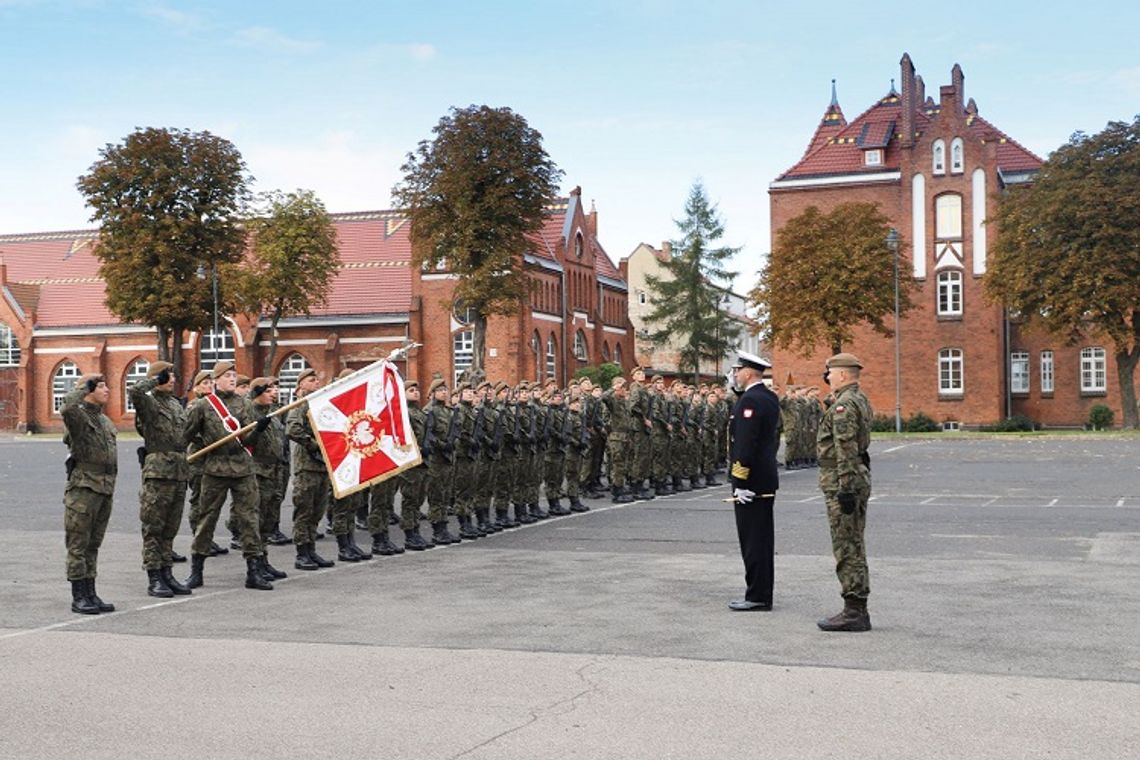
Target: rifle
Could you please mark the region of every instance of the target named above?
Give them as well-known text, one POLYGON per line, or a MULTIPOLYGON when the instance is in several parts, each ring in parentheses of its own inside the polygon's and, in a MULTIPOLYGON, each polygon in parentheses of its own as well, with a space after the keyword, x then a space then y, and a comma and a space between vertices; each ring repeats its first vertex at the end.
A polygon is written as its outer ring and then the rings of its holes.
POLYGON ((689 411, 691 406, 682 399, 681 430, 681 436, 687 438, 688 433, 687 429, 689 420, 689 411))
POLYGON ((581 422, 578 446, 579 451, 583 452, 589 449, 589 429, 586 424, 585 416, 580 414, 580 418, 581 422))
POLYGON ((536 409, 532 404, 528 404, 527 410, 529 421, 526 438, 531 454, 537 453, 537 434, 536 427, 537 423, 536 414, 536 409))
POLYGON ((561 445, 565 446, 568 442, 571 424, 571 413, 567 407, 563 414, 563 424, 559 436, 561 445))
POLYGON ((647 407, 645 420, 647 424, 645 428, 646 434, 650 434, 654 420, 653 416, 655 403, 657 396, 654 394, 650 394, 647 407))
POLYGON ((455 443, 458 437, 458 420, 459 416, 456 409, 452 409, 447 436, 445 441, 444 450, 447 455, 450 462, 454 462, 455 443))
POLYGON ((485 405, 481 404, 477 411, 471 434, 471 443, 469 447, 469 458, 475 460, 480 452, 482 444, 482 434, 483 422, 485 415, 485 405))
POLYGON ((549 441, 553 414, 553 407, 548 406, 544 418, 543 428, 538 440, 537 443, 541 444, 545 444, 549 441))
POLYGON ((425 412, 425 435, 424 444, 422 448, 422 457, 426 462, 431 455, 434 438, 434 411, 430 405, 425 412))
POLYGON ((498 410, 498 414, 496 420, 491 439, 491 452, 496 455, 501 451, 504 432, 504 425, 503 420, 507 412, 507 406, 504 404, 502 408, 498 410))

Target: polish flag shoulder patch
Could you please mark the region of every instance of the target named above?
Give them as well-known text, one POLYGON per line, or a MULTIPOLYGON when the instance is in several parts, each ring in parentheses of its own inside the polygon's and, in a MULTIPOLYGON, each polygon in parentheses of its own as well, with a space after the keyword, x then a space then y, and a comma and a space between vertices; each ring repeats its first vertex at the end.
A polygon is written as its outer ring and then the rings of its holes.
POLYGON ((754 410, 750 408, 742 410, 742 416, 745 418, 751 418, 754 410))

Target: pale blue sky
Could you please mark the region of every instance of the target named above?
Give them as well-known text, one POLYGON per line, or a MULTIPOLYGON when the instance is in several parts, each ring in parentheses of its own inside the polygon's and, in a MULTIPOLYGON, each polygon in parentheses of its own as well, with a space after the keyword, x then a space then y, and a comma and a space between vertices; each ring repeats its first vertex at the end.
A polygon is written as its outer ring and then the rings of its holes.
POLYGON ((513 108, 544 134, 547 151, 565 172, 564 191, 578 185, 599 210, 600 239, 616 262, 642 241, 658 244, 672 236, 691 182, 701 177, 726 222, 726 244, 739 245, 737 290, 749 286, 769 247, 767 183, 798 160, 830 98, 830 79, 837 78, 840 102, 850 119, 888 91, 903 51, 909 52, 930 93, 947 82, 955 61, 965 69, 967 92, 987 119, 1043 157, 1076 130, 1098 131, 1110 120, 1130 120, 1140 109, 1140 56, 1135 38, 1140 22, 1138 4, 1089 2, 1056 8, 1041 2, 888 3, 682 2, 671 0, 429 2, 190 2, 139 0, 0 0, 0 234, 86 227, 89 215, 73 185, 106 142, 117 142, 138 125, 210 130, 234 142, 249 164, 256 190, 310 188, 335 212, 387 208, 404 157, 452 105, 486 104, 513 108))

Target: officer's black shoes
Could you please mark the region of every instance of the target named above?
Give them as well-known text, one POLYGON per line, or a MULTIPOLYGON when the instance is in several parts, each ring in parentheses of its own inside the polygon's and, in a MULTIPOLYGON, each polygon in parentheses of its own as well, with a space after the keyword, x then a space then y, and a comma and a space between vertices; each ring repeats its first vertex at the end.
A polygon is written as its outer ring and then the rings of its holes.
POLYGON ((297 553, 294 565, 297 570, 314 571, 320 568, 311 556, 309 552, 311 544, 297 545, 297 553))
POLYGON ((413 551, 422 551, 429 548, 427 543, 420 534, 417 529, 405 529, 405 549, 413 551))
POLYGON ((264 578, 261 572, 261 568, 260 557, 246 558, 247 572, 245 583, 246 589, 263 590, 273 590, 273 585, 264 578))
POLYGON ((329 568, 334 566, 335 562, 325 559, 315 551, 315 546, 312 542, 307 545, 307 556, 320 568, 329 568))
POLYGON ((114 605, 106 602, 99 597, 97 593, 95 583, 95 578, 88 578, 86 581, 88 596, 93 603, 97 606, 100 613, 112 612, 116 609, 114 605))
POLYGON ((192 554, 191 559, 191 572, 185 583, 186 587, 190 589, 201 587, 204 583, 203 574, 206 555, 192 554))
POLYGON ((176 552, 172 550, 171 553, 171 561, 175 563, 182 563, 187 561, 187 557, 176 552))
POLYGON ((526 504, 514 503, 515 519, 519 524, 531 524, 536 522, 537 520, 529 514, 528 506, 526 504))
POLYGON ((571 514, 570 510, 563 506, 559 498, 547 499, 548 507, 548 514, 551 516, 565 516, 571 514))
POLYGON ((338 560, 346 562, 360 562, 360 556, 353 551, 349 545, 347 535, 336 535, 338 547, 338 560))
POLYGON ((574 513, 580 513, 589 511, 589 507, 583 504, 578 497, 572 497, 571 496, 569 510, 574 513))
POLYGON ((348 543, 351 550, 358 555, 361 560, 371 560, 373 555, 369 552, 364 550, 355 542, 354 529, 350 526, 348 534, 348 543))
POLYGON ((767 603, 755 602, 741 599, 728 602, 729 609, 735 611, 770 611, 772 607, 771 603, 767 603))
POLYGON ((871 620, 866 608, 866 599, 845 599, 844 610, 831 617, 818 621, 817 625, 821 630, 831 632, 863 632, 871 630, 871 620))
POLYGON ((172 598, 174 594, 171 588, 165 582, 160 569, 147 569, 148 583, 147 594, 154 597, 163 598, 172 598))
POLYGON ((86 579, 71 580, 73 600, 71 606, 71 611, 81 614, 100 614, 99 606, 88 596, 86 583, 86 579))
POLYGON ((716 479, 715 474, 711 473, 707 475, 705 482, 707 486, 712 487, 719 486, 722 484, 716 479))
POLYGON ((170 588, 174 595, 188 595, 192 594, 191 589, 173 577, 171 566, 167 565, 160 570, 162 577, 168 588, 170 588))
POLYGON ((267 555, 262 555, 260 559, 263 575, 267 576, 270 580, 279 580, 287 577, 287 573, 279 570, 272 566, 269 561, 267 555))

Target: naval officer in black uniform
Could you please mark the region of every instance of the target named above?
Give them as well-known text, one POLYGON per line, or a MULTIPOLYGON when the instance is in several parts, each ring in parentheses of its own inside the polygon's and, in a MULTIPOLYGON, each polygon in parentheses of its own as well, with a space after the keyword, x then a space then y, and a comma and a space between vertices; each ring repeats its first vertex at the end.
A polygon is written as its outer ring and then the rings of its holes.
POLYGON ((763 372, 772 366, 768 361, 747 352, 740 352, 733 368, 733 386, 743 391, 735 405, 730 420, 730 474, 737 530, 745 569, 746 591, 744 599, 729 602, 729 608, 735 611, 766 611, 772 608, 774 576, 774 535, 773 508, 778 479, 776 458, 780 412, 778 397, 762 382, 763 372))

